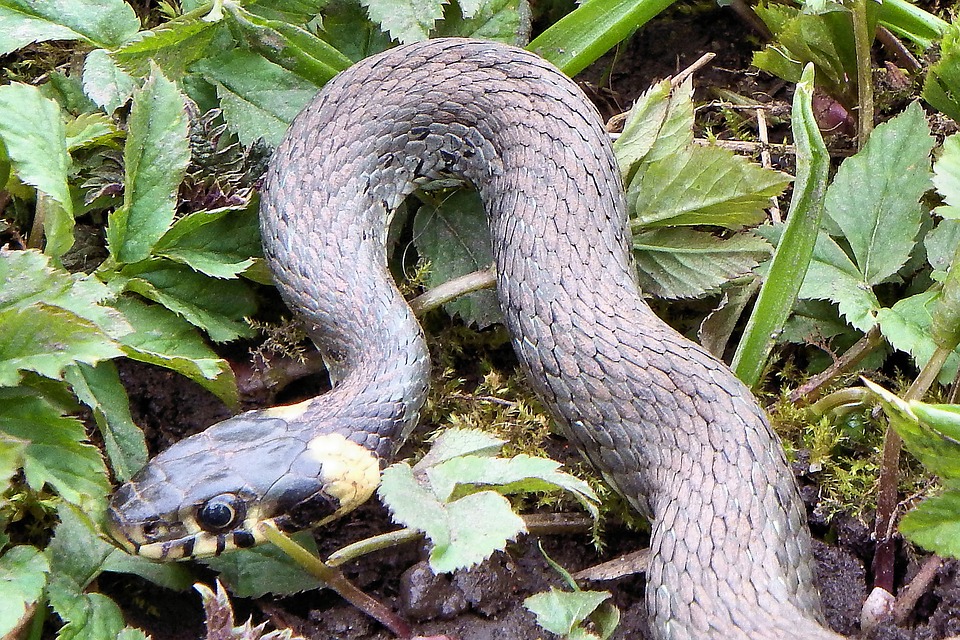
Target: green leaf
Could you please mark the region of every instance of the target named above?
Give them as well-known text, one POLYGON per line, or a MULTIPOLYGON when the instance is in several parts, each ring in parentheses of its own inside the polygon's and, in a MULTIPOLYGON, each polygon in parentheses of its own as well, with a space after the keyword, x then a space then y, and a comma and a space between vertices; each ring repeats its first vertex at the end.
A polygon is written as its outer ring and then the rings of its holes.
POLYGON ((942 281, 953 261, 960 244, 960 220, 943 220, 924 236, 924 247, 928 262, 933 269, 932 277, 938 281, 942 281))
POLYGON ((95 367, 80 364, 68 369, 66 377, 78 398, 91 409, 102 436, 113 470, 120 481, 127 481, 146 463, 148 455, 143 433, 134 423, 130 413, 129 400, 113 362, 102 362, 95 367))
POLYGON ((529 17, 525 26, 521 17, 521 0, 488 0, 468 13, 464 2, 448 4, 445 10, 443 19, 437 24, 432 37, 470 37, 497 41, 514 45, 524 45, 529 37, 529 17))
POLYGON ((352 61, 326 42, 304 29, 286 22, 266 19, 244 10, 234 5, 227 5, 226 9, 237 29, 249 47, 271 61, 292 72, 317 86, 322 86, 335 75, 351 65, 352 61))
POLYGON ((226 120, 244 145, 249 145, 262 138, 271 146, 276 146, 292 120, 315 95, 318 87, 284 68, 250 51, 236 49, 213 58, 206 58, 193 65, 193 70, 198 72, 209 82, 216 86, 226 120))
MULTIPOLYGON (((922 368, 933 354, 937 347, 932 332, 931 308, 940 294, 935 291, 929 291, 899 300, 892 308, 879 309, 877 316, 882 334, 892 346, 913 356, 918 368, 922 368)), ((960 365, 960 354, 955 352, 949 355, 940 372, 938 378, 942 384, 948 384, 954 377, 960 365)))
POLYGON ((916 401, 905 402, 894 394, 868 380, 864 380, 865 385, 876 395, 891 424, 902 438, 909 451, 931 472, 939 475, 949 484, 955 484, 960 477, 960 405, 931 405, 916 401))
POLYGON ((630 184, 637 169, 642 161, 648 162, 663 158, 686 149, 693 141, 694 109, 692 99, 692 80, 688 78, 678 88, 673 88, 669 80, 664 80, 653 86, 640 96, 631 109, 622 132, 613 145, 614 151, 626 185, 630 184))
POLYGON ((936 213, 944 218, 954 220, 960 220, 960 134, 954 134, 944 140, 941 157, 933 164, 933 181, 934 185, 946 204, 935 209, 936 213))
POLYGON ((960 25, 954 25, 948 27, 940 42, 940 59, 929 67, 924 83, 922 94, 923 99, 936 109, 942 112, 956 121, 960 121, 960 25))
POLYGON ((110 295, 108 289, 91 277, 76 275, 51 266, 49 258, 35 251, 11 251, 0 248, 0 282, 5 283, 0 290, 0 385, 9 386, 17 384, 21 371, 32 371, 58 380, 66 367, 76 362, 92 364, 122 355, 115 339, 130 330, 121 315, 98 304, 110 295))
POLYGON ((97 448, 87 443, 83 424, 77 419, 64 416, 59 409, 30 389, 0 389, 0 432, 29 443, 24 452, 24 474, 28 485, 37 492, 47 483, 68 502, 81 506, 91 512, 101 512, 105 507, 105 500, 109 487, 106 468, 97 448))
POLYGON ((674 0, 592 0, 583 3, 533 40, 526 48, 554 64, 569 76, 574 76, 632 34, 651 19, 673 4, 674 0))
POLYGON ((248 337, 254 334, 244 318, 254 315, 256 308, 256 299, 246 284, 237 280, 214 280, 181 264, 159 260, 152 260, 126 266, 122 274, 130 279, 125 282, 125 290, 132 291, 161 304, 207 332, 213 341, 226 342, 244 336, 248 337))
POLYGON ((763 259, 770 255, 770 245, 758 237, 748 234, 738 234, 724 240, 709 233, 682 228, 665 228, 641 232, 633 236, 633 247, 642 291, 660 298, 677 298, 700 297, 715 291, 725 282, 748 273, 763 259))
POLYGON ((93 364, 123 355, 114 340, 103 332, 96 324, 62 308, 38 302, 26 308, 0 310, 0 386, 13 386, 20 380, 20 371, 32 371, 49 378, 60 379, 66 367, 76 362, 93 364))
POLYGON ((21 545, 7 550, 0 558, 0 637, 7 638, 9 633, 22 622, 28 608, 35 605, 39 602, 46 584, 49 567, 45 557, 34 547, 21 545))
POLYGON ((507 500, 500 494, 522 491, 545 491, 559 488, 569 491, 596 517, 596 496, 586 483, 558 470, 560 464, 550 460, 523 455, 508 459, 493 457, 504 441, 476 430, 449 429, 440 435, 428 454, 413 468, 404 462, 393 465, 383 473, 379 494, 392 513, 395 521, 422 531, 431 542, 430 565, 435 572, 446 572, 471 566, 483 560, 525 530, 523 520, 513 513, 507 500), (465 495, 457 488, 468 488, 471 492, 482 486, 497 486, 500 493, 481 491, 465 495))
POLYGON ((132 359, 164 367, 177 372, 193 380, 217 396, 227 404, 234 407, 238 406, 238 393, 235 376, 228 363, 211 350, 192 326, 160 305, 149 305, 130 297, 124 296, 113 302, 116 307, 132 325, 133 332, 119 339, 125 354, 132 359))
POLYGON ((107 113, 111 114, 132 96, 136 86, 135 80, 126 72, 119 67, 107 51, 103 49, 98 49, 88 53, 84 62, 82 81, 85 94, 107 113))
POLYGON ((151 64, 158 66, 167 77, 178 80, 184 76, 191 64, 206 57, 210 51, 219 52, 214 43, 219 43, 224 36, 230 37, 222 23, 192 18, 183 18, 164 23, 154 30, 142 32, 137 40, 129 43, 112 53, 112 57, 124 72, 137 77, 148 76, 151 71, 151 64))
POLYGON ((99 145, 109 145, 113 140, 122 137, 122 133, 107 115, 100 113, 85 113, 69 121, 65 128, 67 149, 72 153, 77 150, 99 145))
POLYGON ((262 250, 257 213, 253 206, 240 210, 229 208, 193 213, 177 220, 156 245, 153 253, 186 265, 211 277, 228 279, 234 278, 252 265, 255 257, 262 257, 262 250))
POLYGON ((179 186, 183 179, 190 156, 185 99, 176 86, 154 66, 146 83, 134 96, 125 149, 125 177, 123 206, 110 215, 107 230, 107 239, 111 254, 119 263, 131 263, 146 259, 154 246, 171 225, 174 216, 179 186))
POLYGON ((59 217, 47 207, 44 224, 47 241, 46 252, 57 258, 73 245, 72 227, 72 202, 67 181, 70 167, 70 160, 67 150, 65 129, 60 108, 55 101, 43 97, 36 87, 18 83, 0 86, 0 140, 4 143, 10 163, 17 177, 57 203, 64 216, 59 217))
POLYGON ((323 21, 318 35, 350 59, 355 62, 390 48, 392 42, 389 35, 380 30, 377 25, 370 21, 365 10, 357 3, 347 0, 338 0, 329 3, 324 9, 323 21))
POLYGON ((797 151, 797 176, 782 240, 775 251, 770 268, 733 359, 732 370, 749 386, 755 386, 759 381, 765 364, 778 334, 782 331, 800 291, 813 254, 824 209, 824 199, 830 163, 830 158, 819 131, 812 107, 814 88, 814 67, 808 64, 795 91, 791 126, 797 151))
POLYGON ((943 37, 950 25, 940 18, 924 10, 908 0, 884 0, 879 9, 879 18, 882 24, 896 34, 915 43, 924 49, 928 49, 943 37))
MULTIPOLYGON (((817 238, 812 259, 798 294, 799 298, 811 300, 827 300, 837 303, 840 312, 852 326, 863 332, 869 331, 877 322, 877 313, 881 307, 877 298, 871 287, 864 281, 861 273, 833 238, 821 232, 817 238)), ((783 231, 783 225, 764 225, 754 231, 777 246, 783 231)))
POLYGON ((142 558, 129 557, 126 553, 102 539, 88 516, 68 505, 62 505, 58 511, 60 522, 54 536, 45 552, 51 567, 51 579, 48 591, 50 605, 65 623, 57 638, 88 640, 115 640, 125 625, 122 613, 114 602, 102 594, 86 592, 90 584, 105 570, 115 570, 117 558, 120 566, 129 568, 135 565, 143 567, 153 566, 145 571, 146 575, 165 574, 172 577, 160 582, 172 586, 186 587, 190 582, 183 567, 172 564, 157 565, 142 558))
POLYGON ((632 225, 634 229, 672 225, 711 225, 734 228, 756 224, 764 219, 764 210, 769 204, 770 198, 781 193, 790 180, 785 174, 763 168, 727 150, 717 147, 690 146, 685 152, 676 153, 641 166, 628 189, 627 199, 633 213, 632 225))
POLYGON ((122 0, 0 0, 0 55, 5 55, 30 43, 52 40, 82 40, 95 46, 110 48, 116 47, 134 35, 141 25, 132 7, 122 0))
POLYGON ((367 10, 370 20, 380 25, 382 30, 389 33, 392 38, 406 44, 427 39, 436 22, 443 17, 443 7, 449 0, 359 0, 367 10))
MULTIPOLYGON (((454 278, 482 269, 488 268, 493 262, 486 216, 478 194, 472 191, 459 191, 443 199, 438 206, 424 205, 418 211, 414 221, 414 243, 420 255, 430 262, 431 269, 427 277, 427 286, 434 287, 454 278)), ((482 329, 501 320, 499 305, 495 292, 487 290, 474 292, 443 306, 450 314, 458 316, 482 329)))
POLYGON ((473 566, 490 556, 494 551, 503 549, 507 542, 526 530, 523 520, 512 511, 506 498, 492 491, 474 493, 449 503, 444 503, 436 498, 432 491, 420 484, 407 463, 395 463, 384 471, 378 492, 390 509, 395 522, 423 531, 432 544, 429 559, 431 568, 435 573, 448 572, 473 566))
MULTIPOLYGON (((236 597, 246 597, 259 598, 268 593, 279 595, 290 595, 323 587, 324 583, 306 571, 307 570, 280 549, 272 545, 261 545, 250 549, 234 551, 215 558, 204 559, 203 563, 220 574, 221 578, 230 586, 230 590, 236 597)), ((317 556, 317 546, 311 532, 301 532, 291 537, 299 544, 317 556)))
POLYGON ((930 153, 934 143, 921 107, 913 102, 902 114, 877 127, 862 150, 842 163, 826 195, 826 214, 839 226, 850 245, 857 265, 867 284, 876 285, 890 278, 904 265, 912 252, 921 222, 920 198, 930 187, 930 153))
MULTIPOLYGON (((602 604, 612 596, 609 592, 589 591, 579 591, 567 592, 551 587, 549 592, 539 593, 524 599, 524 606, 536 615, 538 624, 548 631, 569 638, 576 628, 582 623, 602 604)), ((593 634, 576 636, 584 638, 599 637, 593 634)))
POLYGON ((960 558, 960 490, 953 490, 925 500, 913 510, 907 513, 902 519, 899 525, 900 532, 914 543, 941 556, 960 558))
POLYGON ((116 311, 99 303, 113 296, 110 290, 95 278, 81 274, 72 274, 61 268, 52 266, 49 258, 36 250, 12 251, 0 248, 0 300, 0 309, 22 309, 40 303, 65 309, 92 323, 111 336, 118 337, 130 332, 130 327, 116 311))

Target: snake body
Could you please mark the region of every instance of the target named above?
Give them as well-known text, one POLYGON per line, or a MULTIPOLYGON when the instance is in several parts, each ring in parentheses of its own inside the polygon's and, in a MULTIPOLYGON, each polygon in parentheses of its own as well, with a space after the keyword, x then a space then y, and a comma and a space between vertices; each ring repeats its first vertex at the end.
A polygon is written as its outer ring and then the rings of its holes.
POLYGON ((824 628, 810 564, 810 541, 798 492, 778 440, 749 390, 718 360, 658 319, 643 300, 631 262, 624 196, 616 162, 598 114, 575 84, 534 54, 508 46, 464 39, 441 39, 400 47, 365 60, 336 77, 296 119, 272 160, 262 200, 261 221, 265 252, 283 298, 305 321, 336 382, 333 391, 298 405, 242 414, 172 446, 117 492, 110 511, 110 530, 127 548, 159 559, 201 555, 256 543, 255 522, 270 517, 289 530, 338 514, 370 494, 364 483, 391 459, 414 424, 428 388, 429 361, 422 331, 385 267, 388 216, 421 180, 456 175, 478 188, 489 217, 501 307, 519 359, 535 389, 563 431, 630 503, 652 520, 652 538, 646 597, 657 639, 839 638, 824 628))

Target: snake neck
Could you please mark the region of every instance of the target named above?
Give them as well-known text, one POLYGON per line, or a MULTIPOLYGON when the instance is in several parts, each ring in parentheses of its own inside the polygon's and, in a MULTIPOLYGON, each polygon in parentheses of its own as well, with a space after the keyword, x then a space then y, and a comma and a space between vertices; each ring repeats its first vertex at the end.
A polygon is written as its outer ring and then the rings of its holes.
POLYGON ((744 638, 837 637, 819 627, 819 597, 813 587, 804 512, 780 446, 752 396, 720 362, 661 322, 644 303, 633 273, 623 191, 613 153, 597 112, 573 83, 532 53, 487 43, 449 39, 402 47, 360 63, 338 76, 295 122, 273 160, 261 211, 265 250, 282 295, 307 321, 310 334, 329 362, 337 387, 317 400, 317 410, 355 418, 354 431, 344 434, 389 459, 412 425, 426 394, 429 364, 421 330, 386 270, 386 219, 421 178, 459 176, 478 188, 490 219, 501 306, 522 366, 559 425, 618 490, 654 521, 647 598, 658 638, 744 638))

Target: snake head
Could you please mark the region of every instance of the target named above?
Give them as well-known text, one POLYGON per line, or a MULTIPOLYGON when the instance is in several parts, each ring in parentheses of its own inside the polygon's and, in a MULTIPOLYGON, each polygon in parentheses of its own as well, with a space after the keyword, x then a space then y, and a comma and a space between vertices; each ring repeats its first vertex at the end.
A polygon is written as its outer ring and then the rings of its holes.
POLYGON ((283 531, 292 532, 327 522, 353 509, 370 497, 379 482, 379 462, 374 453, 338 434, 338 425, 311 424, 307 430, 301 419, 308 403, 248 412, 216 424, 201 433, 178 442, 152 460, 129 481, 123 484, 111 498, 106 527, 108 532, 126 551, 159 561, 216 556, 229 549, 250 547, 264 541, 261 524, 270 519, 283 531))

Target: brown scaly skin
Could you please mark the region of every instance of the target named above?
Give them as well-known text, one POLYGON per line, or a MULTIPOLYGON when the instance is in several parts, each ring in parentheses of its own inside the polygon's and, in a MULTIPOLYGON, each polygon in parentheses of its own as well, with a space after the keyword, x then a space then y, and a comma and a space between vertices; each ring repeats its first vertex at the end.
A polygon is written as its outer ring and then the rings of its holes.
MULTIPOLYGON (((536 390, 569 437, 625 497, 654 523, 646 596, 656 636, 663 639, 839 638, 824 628, 810 565, 810 542, 797 489, 778 441, 750 392, 719 361, 660 321, 644 303, 631 265, 624 196, 614 156, 595 109, 572 82, 536 55, 504 45, 459 39, 443 39, 400 47, 363 61, 335 78, 297 118, 273 158, 262 200, 261 221, 266 254, 284 299, 305 319, 338 384, 332 391, 289 411, 276 433, 308 443, 321 434, 337 434, 388 462, 414 423, 427 391, 429 364, 422 332, 385 268, 387 215, 415 188, 415 179, 459 175, 480 190, 490 220, 501 304, 518 356, 536 390)), ((165 544, 157 529, 176 528, 216 494, 238 495, 245 486, 207 488, 201 470, 208 464, 220 474, 255 486, 241 508, 259 518, 284 516, 256 487, 275 486, 293 473, 306 503, 320 513, 344 509, 337 499, 321 510, 326 489, 309 489, 310 474, 323 475, 323 462, 292 445, 286 459, 267 459, 270 433, 224 452, 235 427, 226 422, 161 454, 114 499, 110 527, 128 547, 165 544), (166 469, 174 458, 195 470, 189 482, 166 469), (180 488, 157 488, 159 477, 180 488), (270 466, 262 482, 255 470, 270 466)), ((227 526, 215 532, 229 547, 234 530, 227 526)), ((257 413, 234 418, 242 423, 264 419, 257 413)))

